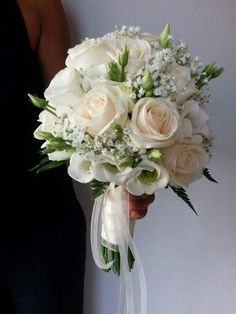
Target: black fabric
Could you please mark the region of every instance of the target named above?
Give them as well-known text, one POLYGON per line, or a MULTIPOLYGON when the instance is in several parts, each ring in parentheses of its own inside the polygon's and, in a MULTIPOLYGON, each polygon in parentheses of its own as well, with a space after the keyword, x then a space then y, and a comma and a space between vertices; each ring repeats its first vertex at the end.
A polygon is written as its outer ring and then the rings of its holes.
POLYGON ((1 44, 0 55, 1 73, 0 96, 0 128, 1 162, 0 217, 0 314, 83 314, 83 291, 85 259, 85 221, 83 213, 73 191, 71 180, 67 174, 66 168, 61 167, 38 175, 29 170, 38 163, 41 158, 38 153, 41 142, 33 138, 33 132, 38 125, 37 119, 39 112, 28 100, 27 93, 43 96, 43 86, 37 59, 30 46, 23 18, 16 1, 10 0, 2 2, 0 13, 1 29, 1 44))

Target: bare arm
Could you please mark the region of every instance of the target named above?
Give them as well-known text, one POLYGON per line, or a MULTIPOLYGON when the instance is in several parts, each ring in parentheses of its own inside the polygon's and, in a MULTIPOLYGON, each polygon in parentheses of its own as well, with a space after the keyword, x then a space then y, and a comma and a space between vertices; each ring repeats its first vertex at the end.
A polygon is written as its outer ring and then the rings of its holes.
POLYGON ((57 72, 65 66, 65 60, 70 43, 68 27, 61 2, 58 0, 36 0, 39 18, 40 26, 40 35, 38 44, 37 49, 37 53, 42 70, 44 81, 46 86, 57 72))

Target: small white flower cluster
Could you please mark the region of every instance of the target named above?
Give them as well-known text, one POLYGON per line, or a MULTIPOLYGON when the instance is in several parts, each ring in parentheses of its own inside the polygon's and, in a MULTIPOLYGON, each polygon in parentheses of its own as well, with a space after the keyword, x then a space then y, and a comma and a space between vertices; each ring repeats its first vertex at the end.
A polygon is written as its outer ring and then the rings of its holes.
POLYGON ((140 30, 141 30, 139 26, 128 26, 124 25, 120 28, 119 29, 117 25, 115 29, 112 33, 109 33, 106 35, 105 36, 115 39, 122 37, 125 37, 136 38, 140 36, 140 30))

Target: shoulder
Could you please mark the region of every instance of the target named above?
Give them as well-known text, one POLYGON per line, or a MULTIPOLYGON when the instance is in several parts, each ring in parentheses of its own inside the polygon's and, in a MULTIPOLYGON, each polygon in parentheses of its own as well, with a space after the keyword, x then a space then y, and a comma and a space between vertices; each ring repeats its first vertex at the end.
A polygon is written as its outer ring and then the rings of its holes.
POLYGON ((64 12, 62 4, 60 0, 16 0, 19 6, 23 16, 28 34, 32 49, 36 51, 42 33, 46 33, 49 34, 63 28, 65 23, 65 19, 64 12))
POLYGON ((41 66, 45 84, 47 85, 53 76, 62 68, 63 68, 68 49, 70 45, 70 37, 66 19, 61 1, 57 0, 17 0, 24 19, 32 49, 35 51, 41 66))

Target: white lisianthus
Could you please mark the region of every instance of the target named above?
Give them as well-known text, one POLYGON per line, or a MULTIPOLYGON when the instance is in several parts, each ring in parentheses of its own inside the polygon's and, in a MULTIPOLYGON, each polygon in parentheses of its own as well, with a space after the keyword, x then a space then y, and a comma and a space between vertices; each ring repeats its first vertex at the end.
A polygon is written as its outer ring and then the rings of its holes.
POLYGON ((177 105, 180 105, 187 100, 192 96, 196 94, 199 94, 199 90, 196 87, 191 77, 191 74, 189 68, 180 65, 176 63, 173 63, 167 66, 167 73, 174 77, 176 89, 175 97, 175 101, 177 105))
POLYGON ((141 39, 132 39, 128 37, 123 37, 115 39, 107 37, 103 37, 96 40, 92 39, 86 40, 73 48, 69 49, 68 56, 66 60, 66 64, 69 68, 78 70, 87 71, 91 69, 95 73, 100 75, 100 77, 104 78, 105 73, 104 71, 108 69, 108 63, 112 61, 117 62, 118 60, 118 56, 122 48, 126 46, 129 52, 129 61, 126 69, 127 77, 138 72, 136 71, 144 68, 146 62, 150 59, 151 55, 151 46, 149 42, 145 40, 141 39), (104 64, 106 68, 102 67, 99 67, 104 64))
POLYGON ((78 153, 74 153, 70 158, 70 160, 68 168, 68 174, 75 180, 81 183, 87 183, 93 180, 94 178, 91 172, 91 165, 92 161, 78 153))
POLYGON ((115 157, 111 155, 100 156, 92 163, 91 168, 91 172, 95 179, 102 182, 113 182, 118 185, 119 185, 126 181, 129 176, 130 172, 131 173, 132 169, 131 167, 127 167, 121 170, 117 165, 115 159, 115 157))
POLYGON ((81 88, 82 80, 81 75, 76 71, 68 68, 64 68, 56 74, 50 83, 47 89, 45 90, 44 95, 47 101, 56 109, 56 113, 60 116, 69 112, 72 107, 77 103, 80 98, 84 93, 82 87, 81 88))
POLYGON ((177 143, 162 150, 163 156, 163 162, 168 171, 170 175, 170 184, 176 187, 188 187, 189 184, 201 178, 202 176, 203 170, 209 160, 209 156, 202 147, 203 146, 192 144, 181 144, 177 143))
POLYGON ((169 176, 168 172, 163 165, 149 160, 143 160, 134 168, 130 176, 131 178, 127 180, 126 187, 127 191, 134 195, 141 195, 145 193, 148 194, 152 194, 159 189, 166 187, 169 181, 169 176))
POLYGON ((45 139, 40 136, 40 131, 44 132, 53 133, 55 128, 55 124, 61 120, 55 115, 51 113, 46 110, 44 110, 40 112, 38 121, 41 123, 34 132, 34 137, 37 139, 45 139))
POLYGON ((189 100, 183 104, 183 109, 181 113, 181 118, 183 119, 182 123, 178 137, 178 141, 183 142, 185 138, 189 138, 193 140, 195 143, 199 143, 203 141, 203 136, 208 137, 210 133, 209 127, 208 124, 209 120, 209 116, 202 107, 201 108, 197 102, 193 100, 189 100))
POLYGON ((77 124, 84 129, 93 137, 97 135, 101 135, 104 131, 108 129, 113 122, 118 124, 122 127, 124 126, 128 118, 129 102, 131 101, 127 94, 123 92, 119 87, 113 84, 100 84, 93 88, 87 93, 73 113, 73 115, 68 115, 69 119, 73 120, 77 124))
POLYGON ((180 123, 180 118, 177 110, 174 103, 173 103, 167 99, 161 98, 153 98, 143 98, 138 101, 135 105, 133 109, 130 127, 132 131, 130 135, 132 139, 137 145, 141 147, 148 148, 154 147, 159 148, 168 146, 174 143, 176 136, 180 123))
POLYGON ((70 159, 70 158, 72 154, 72 152, 69 152, 64 150, 62 151, 55 151, 51 153, 48 153, 48 159, 52 161, 57 161, 66 160, 70 159))

